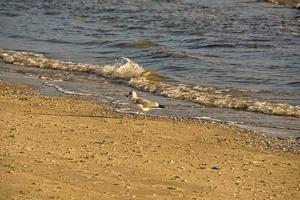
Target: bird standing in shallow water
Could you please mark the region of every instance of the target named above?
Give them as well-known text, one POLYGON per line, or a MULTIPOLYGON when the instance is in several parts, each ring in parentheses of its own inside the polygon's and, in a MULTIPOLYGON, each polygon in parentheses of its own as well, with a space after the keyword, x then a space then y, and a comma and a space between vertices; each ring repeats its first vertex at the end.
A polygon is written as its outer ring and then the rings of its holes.
POLYGON ((161 105, 157 102, 148 100, 142 97, 139 97, 135 91, 130 91, 132 92, 129 92, 128 96, 131 100, 133 104, 132 106, 136 109, 143 112, 146 112, 152 109, 160 109, 166 107, 162 105, 161 105))

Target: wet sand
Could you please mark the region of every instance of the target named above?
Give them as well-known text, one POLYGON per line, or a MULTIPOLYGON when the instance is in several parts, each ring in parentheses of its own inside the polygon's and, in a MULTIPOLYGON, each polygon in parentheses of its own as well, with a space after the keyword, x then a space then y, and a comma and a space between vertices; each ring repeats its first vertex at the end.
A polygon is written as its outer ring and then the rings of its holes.
POLYGON ((272 138, 260 137, 250 131, 242 130, 219 123, 188 120, 141 117, 117 114, 113 113, 108 107, 89 100, 75 98, 39 96, 30 86, 10 83, 0 82, 0 149, 0 199, 215 199, 300 199, 300 155, 298 151, 289 148, 289 141, 272 138))

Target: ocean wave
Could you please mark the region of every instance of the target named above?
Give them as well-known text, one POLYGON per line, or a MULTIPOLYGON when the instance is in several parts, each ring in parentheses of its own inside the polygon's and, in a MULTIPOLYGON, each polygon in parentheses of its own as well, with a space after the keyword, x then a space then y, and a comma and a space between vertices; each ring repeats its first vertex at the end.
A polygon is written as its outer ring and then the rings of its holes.
POLYGON ((300 117, 300 106, 283 103, 278 103, 270 102, 246 96, 237 90, 231 89, 225 89, 213 87, 207 87, 182 84, 170 83, 164 80, 164 77, 152 70, 147 70, 132 60, 124 57, 121 62, 118 62, 112 65, 100 65, 77 63, 63 61, 46 58, 43 54, 29 52, 0 49, 0 58, 5 62, 17 65, 42 68, 55 69, 80 72, 92 73, 106 77, 116 79, 120 79, 133 87, 167 97, 188 100, 200 104, 219 107, 224 107, 268 114, 300 117))
POLYGON ((300 81, 293 81, 295 82, 290 82, 285 85, 287 85, 295 87, 300 87, 300 81))
POLYGON ((122 47, 127 47, 138 48, 142 48, 152 46, 158 46, 158 43, 155 42, 151 40, 145 39, 138 39, 140 40, 126 41, 122 41, 114 43, 113 46, 122 47))

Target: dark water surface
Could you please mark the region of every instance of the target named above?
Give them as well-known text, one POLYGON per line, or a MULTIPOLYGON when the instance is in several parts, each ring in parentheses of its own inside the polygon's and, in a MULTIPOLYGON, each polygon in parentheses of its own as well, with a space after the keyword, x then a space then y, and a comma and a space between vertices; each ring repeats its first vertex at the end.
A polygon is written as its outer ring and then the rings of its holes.
MULTIPOLYGON (((300 11, 259 1, 249 0, 144 0, 80 0, 76 1, 66 0, 41 1, 37 0, 0 0, 0 48, 44 53, 49 58, 102 65, 106 64, 115 65, 123 57, 130 58, 145 69, 150 69, 164 77, 163 82, 175 88, 163 87, 152 89, 145 83, 130 84, 147 92, 142 94, 169 105, 166 110, 152 112, 156 114, 206 117, 239 123, 275 134, 300 136, 300 121, 298 116, 300 101, 300 11), (254 102, 271 102, 270 107, 261 108, 261 104, 253 109, 254 102), (279 104, 290 105, 286 110, 280 111, 272 105, 279 104), (282 116, 270 115, 273 113, 286 113, 282 116), (198 93, 199 101, 194 97, 195 89, 198 93), (210 88, 205 94, 202 89, 210 88), (218 99, 227 99, 223 103, 218 99), (245 109, 244 101, 249 106, 245 109)), ((60 79, 64 81, 52 83, 64 91, 101 96, 119 103, 127 102, 123 94, 132 89, 122 80, 105 80, 101 77, 88 74, 71 72, 60 70, 48 70, 10 65, 1 63, 0 68, 0 78, 45 83, 41 76, 50 76, 54 79, 60 79)))

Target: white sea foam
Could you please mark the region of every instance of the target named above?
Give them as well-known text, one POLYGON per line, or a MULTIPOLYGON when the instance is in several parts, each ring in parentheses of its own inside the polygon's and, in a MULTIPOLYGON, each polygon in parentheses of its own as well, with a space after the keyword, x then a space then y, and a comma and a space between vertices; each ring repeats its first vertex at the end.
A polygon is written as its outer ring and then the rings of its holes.
POLYGON ((54 83, 57 82, 62 82, 60 81, 48 81, 43 83, 48 86, 53 87, 58 91, 65 94, 72 95, 86 96, 90 96, 91 94, 84 93, 72 91, 71 90, 67 90, 60 86, 54 83))
MULTIPOLYGON (((125 82, 133 87, 146 91, 155 93, 166 97, 182 99, 205 105, 238 109, 269 114, 291 116, 300 116, 300 106, 283 103, 277 103, 261 100, 251 97, 246 97, 245 95, 241 95, 241 91, 229 89, 222 89, 214 87, 205 87, 171 83, 161 80, 161 76, 153 71, 144 69, 144 68, 130 59, 126 58, 123 58, 122 62, 111 65, 97 65, 67 62, 56 60, 46 58, 44 55, 30 52, 11 51, 11 50, 0 49, 0 58, 5 62, 20 65, 34 67, 56 69, 92 73, 106 77, 117 79, 121 79, 125 82)), ((55 86, 57 90, 63 90, 59 86, 55 86)))

